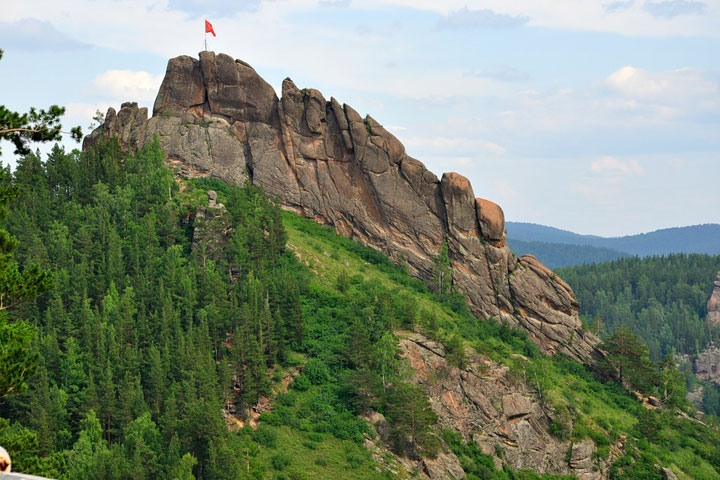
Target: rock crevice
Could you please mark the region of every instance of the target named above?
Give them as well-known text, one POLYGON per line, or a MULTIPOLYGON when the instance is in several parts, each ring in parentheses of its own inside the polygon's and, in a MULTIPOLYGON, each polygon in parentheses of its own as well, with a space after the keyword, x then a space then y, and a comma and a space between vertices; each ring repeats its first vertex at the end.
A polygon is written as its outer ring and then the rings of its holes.
POLYGON ((282 97, 247 64, 224 54, 201 52, 198 60, 185 55, 170 60, 151 117, 135 103, 124 103, 119 112, 109 109, 105 123, 84 139, 84 149, 105 138, 117 136, 124 147, 135 150, 156 136, 171 162, 188 175, 209 175, 235 184, 250 179, 280 201, 285 209, 334 227, 339 233, 385 253, 389 258, 406 262, 412 275, 432 281, 434 260, 446 241, 456 286, 465 293, 474 313, 483 319, 493 317, 520 327, 547 353, 561 352, 581 361, 591 361, 598 356, 597 338, 582 331, 577 305, 572 289, 532 256, 514 256, 505 241, 504 211, 492 201, 476 198, 469 180, 457 173, 446 173, 439 179, 420 162, 407 154, 402 143, 371 116, 361 117, 351 106, 327 99, 316 89, 299 89, 289 78, 282 82, 282 97))

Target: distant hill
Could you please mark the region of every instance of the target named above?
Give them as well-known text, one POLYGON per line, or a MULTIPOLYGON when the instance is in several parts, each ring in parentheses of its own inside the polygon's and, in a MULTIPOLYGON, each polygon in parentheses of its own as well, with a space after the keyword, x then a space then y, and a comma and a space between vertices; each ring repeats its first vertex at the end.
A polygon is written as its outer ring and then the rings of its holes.
POLYGON ((508 242, 517 254, 532 253, 551 268, 612 260, 624 256, 641 256, 666 255, 672 253, 701 253, 713 255, 720 255, 720 224, 708 224, 662 229, 648 233, 619 237, 605 237, 577 234, 573 232, 542 225, 519 222, 507 222, 508 242))
POLYGON ((530 253, 537 257, 540 261, 551 269, 555 269, 559 267, 581 265, 611 261, 627 256, 627 253, 612 249, 585 245, 577 245, 565 243, 554 243, 534 241, 526 241, 508 238, 508 243, 512 251, 519 255, 530 253))

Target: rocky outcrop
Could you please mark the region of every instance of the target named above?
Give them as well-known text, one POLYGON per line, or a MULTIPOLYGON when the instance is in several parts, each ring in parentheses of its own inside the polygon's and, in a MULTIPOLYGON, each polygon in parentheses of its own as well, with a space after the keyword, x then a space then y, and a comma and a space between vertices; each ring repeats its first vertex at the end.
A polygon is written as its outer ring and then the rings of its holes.
MULTIPOLYGON (((697 377, 702 380, 710 381, 720 385, 720 348, 715 344, 711 344, 703 351, 697 355, 694 361, 694 370, 697 377)), ((720 326, 720 272, 717 277, 713 282, 711 294, 707 303, 707 309, 706 322, 709 329, 712 330, 720 326)))
POLYGON ((607 472, 606 464, 597 466, 593 456, 595 445, 591 440, 578 441, 571 445, 569 441, 562 441, 550 434, 551 416, 553 412, 539 402, 535 392, 524 383, 514 378, 507 366, 500 365, 487 359, 472 358, 463 370, 451 365, 445 360, 444 346, 413 332, 400 340, 402 355, 407 358, 415 373, 415 381, 427 390, 431 405, 438 418, 438 428, 458 431, 467 442, 475 442, 485 454, 493 456, 496 466, 501 469, 504 462, 515 469, 531 469, 539 473, 572 474, 582 480, 601 479, 607 472))
POLYGON ((706 319, 707 323, 710 328, 720 326, 720 272, 713 283, 713 289, 707 304, 707 314, 706 319))
POLYGON ((709 348, 698 354, 695 360, 695 371, 696 375, 699 379, 709 381, 720 384, 720 348, 711 345, 709 348))
POLYGON ((184 55, 170 60, 151 118, 134 103, 125 103, 117 113, 110 108, 103 124, 84 140, 85 149, 102 139, 117 136, 124 147, 135 149, 156 136, 172 164, 178 166, 185 175, 210 175, 235 184, 249 179, 280 200, 284 208, 333 227, 344 236, 353 238, 407 264, 412 274, 429 281, 433 278, 433 261, 446 241, 454 274, 454 283, 465 293, 474 313, 483 318, 493 317, 524 328, 545 353, 561 352, 584 362, 597 357, 597 338, 583 331, 577 315, 578 305, 570 287, 531 256, 515 257, 506 243, 503 209, 488 200, 476 198, 468 179, 456 173, 446 173, 439 179, 420 162, 407 154, 401 142, 370 116, 362 117, 352 108, 309 88, 301 90, 288 78, 282 83, 282 98, 247 64, 223 54, 201 51, 199 60, 184 55))

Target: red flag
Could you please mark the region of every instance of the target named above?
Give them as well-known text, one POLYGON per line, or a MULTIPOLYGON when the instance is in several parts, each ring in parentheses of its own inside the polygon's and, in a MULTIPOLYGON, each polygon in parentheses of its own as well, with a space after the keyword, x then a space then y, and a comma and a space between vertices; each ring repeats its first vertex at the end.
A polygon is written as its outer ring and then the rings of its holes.
POLYGON ((205 20, 205 33, 212 33, 213 36, 216 37, 212 24, 209 21, 205 20))

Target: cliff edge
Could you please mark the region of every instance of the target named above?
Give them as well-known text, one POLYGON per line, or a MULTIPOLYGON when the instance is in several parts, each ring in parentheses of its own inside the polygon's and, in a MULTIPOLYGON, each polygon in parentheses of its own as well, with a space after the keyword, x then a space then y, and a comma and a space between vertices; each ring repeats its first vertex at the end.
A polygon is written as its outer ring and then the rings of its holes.
POLYGON ((288 78, 282 83, 282 98, 246 63, 223 54, 205 51, 196 59, 185 55, 170 60, 150 118, 147 109, 125 102, 117 112, 110 107, 103 123, 84 140, 83 149, 116 135, 124 147, 133 150, 157 136, 171 163, 188 176, 209 175, 234 184, 249 179, 280 200, 284 208, 334 228, 341 234, 373 247, 394 259, 406 261, 412 274, 429 282, 433 276, 434 259, 446 241, 455 284, 465 293, 474 313, 481 318, 493 317, 524 329, 545 353, 561 352, 588 363, 598 356, 598 338, 582 330, 575 295, 566 283, 530 255, 517 258, 507 245, 503 210, 493 202, 476 197, 468 179, 457 173, 444 173, 440 179, 407 153, 401 142, 370 116, 362 117, 354 109, 313 89, 300 89, 288 78))

